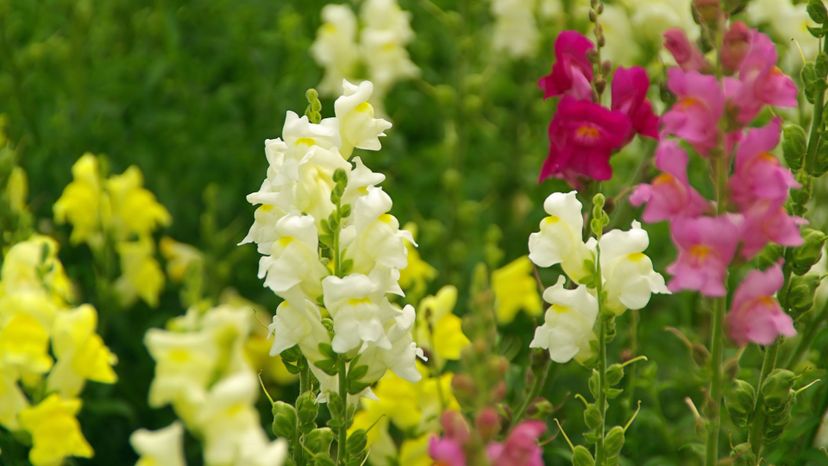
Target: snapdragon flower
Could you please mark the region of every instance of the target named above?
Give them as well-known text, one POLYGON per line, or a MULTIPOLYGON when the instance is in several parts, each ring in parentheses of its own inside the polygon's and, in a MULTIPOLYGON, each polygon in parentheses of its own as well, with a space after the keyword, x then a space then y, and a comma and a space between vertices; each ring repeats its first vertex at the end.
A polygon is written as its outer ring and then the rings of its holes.
POLYGON ((529 57, 533 56, 536 51, 539 39, 539 33, 534 12, 535 0, 492 0, 490 10, 495 19, 494 30, 492 42, 493 49, 497 52, 505 52, 514 58, 529 57))

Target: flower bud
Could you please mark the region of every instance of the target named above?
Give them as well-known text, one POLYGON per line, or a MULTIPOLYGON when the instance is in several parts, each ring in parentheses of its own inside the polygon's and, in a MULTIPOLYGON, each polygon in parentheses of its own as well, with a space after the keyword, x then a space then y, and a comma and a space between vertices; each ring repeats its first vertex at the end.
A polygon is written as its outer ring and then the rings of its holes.
POLYGON ((584 446, 578 445, 573 449, 572 454, 572 466, 595 466, 595 461, 592 455, 588 449, 584 446))
POLYGON ((756 393, 754 387, 746 381, 737 379, 734 383, 731 393, 727 396, 726 400, 727 408, 734 423, 741 427, 746 426, 754 410, 756 393))
POLYGON ((287 403, 280 401, 276 401, 272 406, 272 413, 273 417, 272 430, 276 436, 290 439, 296 437, 297 427, 297 413, 293 406, 287 403))
POLYGON ((491 391, 490 395, 493 401, 501 401, 504 399, 507 392, 507 388, 505 380, 500 380, 494 387, 491 391))
POLYGON ((330 450, 330 447, 334 437, 333 431, 327 427, 316 428, 304 435, 303 442, 304 446, 310 451, 319 452, 326 452, 330 450))
POLYGON ((607 383, 611 386, 617 385, 622 379, 624 375, 624 369, 622 365, 617 363, 613 364, 607 368, 606 377, 607 383))
POLYGON ((805 244, 793 250, 791 265, 793 272, 799 275, 803 275, 820 260, 822 253, 822 249, 828 237, 824 232, 811 228, 805 228, 802 235, 805 244))
POLYGON ((734 461, 734 465, 739 466, 754 466, 756 463, 756 457, 752 450, 750 443, 746 442, 736 445, 732 448, 732 456, 734 461))
POLYGON ((811 19, 815 22, 821 24, 828 22, 828 11, 825 6, 821 0, 810 0, 807 5, 807 12, 811 19))
POLYGON ((458 443, 463 444, 469 439, 470 435, 469 427, 464 418, 458 411, 445 411, 441 417, 441 425, 446 437, 457 441, 458 443))
POLYGON ((784 407, 791 397, 791 389, 796 377, 794 373, 788 370, 777 368, 769 375, 763 384, 761 391, 766 412, 770 413, 784 407))
POLYGON ((693 10, 697 19, 700 24, 704 24, 717 27, 723 15, 720 0, 693 0, 693 10))
POLYGON ((783 128, 783 153, 786 162, 791 169, 797 170, 801 167, 803 159, 807 149, 806 142, 806 135, 805 131, 801 126, 794 124, 785 124, 783 128))
POLYGON ((614 457, 619 455, 623 447, 625 440, 625 432, 623 427, 619 426, 613 426, 606 434, 604 442, 605 451, 608 457, 614 457))
POLYGON ((499 432, 501 428, 501 424, 500 417, 495 409, 491 407, 485 407, 481 411, 477 416, 475 422, 476 427, 480 435, 485 442, 492 440, 499 432))
POLYGON ((356 429, 348 435, 346 443, 349 456, 358 456, 365 452, 367 445, 367 432, 363 429, 356 429))
POLYGON ((815 295, 815 291, 821 281, 821 277, 814 275, 806 275, 804 276, 793 276, 789 286, 789 290, 785 299, 786 308, 790 310, 794 318, 811 309, 814 303, 815 295))
POLYGON ((469 400, 473 399, 477 393, 477 388, 473 379, 468 374, 455 374, 452 380, 452 389, 454 393, 460 401, 469 400))
POLYGON ((750 31, 746 25, 740 21, 734 21, 724 35, 721 53, 721 60, 725 70, 732 73, 738 69, 750 46, 750 31))
POLYGON ((299 396, 296 401, 296 409, 298 416, 299 425, 303 427, 303 429, 315 425, 316 418, 318 413, 318 405, 315 397, 312 392, 306 391, 299 396))
POLYGON ((588 405, 584 411, 583 415, 586 426, 591 429, 596 429, 601 426, 603 417, 597 405, 593 403, 588 405))

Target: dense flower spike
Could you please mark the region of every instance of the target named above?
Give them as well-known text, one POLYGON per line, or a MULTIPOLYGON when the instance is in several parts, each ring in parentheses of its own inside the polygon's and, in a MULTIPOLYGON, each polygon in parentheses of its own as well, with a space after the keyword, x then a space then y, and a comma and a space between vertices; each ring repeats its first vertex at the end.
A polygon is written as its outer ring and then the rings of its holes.
POLYGON ((730 312, 727 317, 728 333, 731 339, 740 346, 751 342, 762 345, 769 345, 780 335, 791 337, 796 334, 791 317, 784 313, 779 304, 773 296, 783 286, 783 275, 780 265, 776 264, 766 271, 751 270, 735 292, 730 312))

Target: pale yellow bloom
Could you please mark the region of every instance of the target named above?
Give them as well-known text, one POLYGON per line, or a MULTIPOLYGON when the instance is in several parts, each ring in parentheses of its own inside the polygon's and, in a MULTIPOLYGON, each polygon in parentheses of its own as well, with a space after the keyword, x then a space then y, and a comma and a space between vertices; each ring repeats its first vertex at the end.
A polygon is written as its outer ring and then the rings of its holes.
POLYGON ((93 457, 93 451, 81 432, 76 416, 81 406, 81 401, 73 398, 65 399, 53 393, 36 406, 25 408, 20 413, 20 426, 31 434, 33 445, 29 455, 30 460, 34 466, 59 466, 65 458, 71 456, 89 458, 93 457))
POLYGON ((203 261, 203 254, 196 248, 190 245, 176 241, 169 237, 165 236, 159 241, 159 246, 161 254, 167 262, 167 273, 171 280, 175 282, 182 282, 190 269, 195 267, 203 261))
POLYGON ((47 372, 52 367, 52 360, 48 353, 49 341, 48 329, 35 317, 26 313, 19 312, 3 317, 3 311, 0 311, 0 358, 7 366, 6 370, 14 367, 21 371, 28 371, 39 374, 47 372))
POLYGON ((71 223, 73 228, 70 239, 73 243, 86 242, 92 244, 100 242, 100 231, 107 213, 106 211, 108 206, 104 198, 98 159, 92 153, 86 153, 72 166, 73 180, 64 190, 61 196, 53 207, 55 218, 58 223, 71 223))
POLYGON ((135 466, 186 466, 183 451, 183 438, 184 430, 182 424, 178 422, 174 422, 168 427, 154 431, 149 431, 145 429, 138 430, 131 435, 130 442, 140 457, 135 466))
POLYGON ((55 297, 58 303, 71 300, 73 294, 72 285, 65 273, 62 265, 57 257, 58 243, 51 238, 40 235, 33 235, 32 237, 11 247, 3 259, 2 272, 0 272, 0 295, 7 293, 20 293, 26 291, 38 292, 55 297))
MULTIPOLYGON (((422 259, 415 245, 410 242, 406 242, 407 256, 407 266, 400 270, 399 282, 401 287, 408 295, 421 296, 424 294, 428 283, 434 279, 437 275, 437 270, 422 259)), ((409 223, 404 226, 404 230, 409 231, 412 238, 416 238, 417 229, 416 224, 409 223)))
POLYGON ((420 303, 418 307, 419 314, 416 326, 416 338, 418 345, 430 351, 439 368, 445 360, 458 360, 462 349, 469 344, 469 340, 463 332, 461 319, 453 313, 457 298, 457 289, 452 286, 443 286, 436 295, 425 297, 420 303))
POLYGON ((154 246, 149 238, 142 238, 136 241, 123 242, 118 244, 117 248, 121 261, 121 270, 122 274, 115 283, 115 289, 119 294, 123 303, 129 307, 139 297, 151 307, 157 306, 159 293, 163 290, 164 282, 164 276, 160 266, 154 255, 154 246))
POLYGON ((16 430, 18 427, 18 413, 29 405, 17 382, 14 371, 6 367, 0 361, 0 425, 10 430, 16 430))
POLYGON ((495 296, 497 321, 502 324, 507 324, 513 321, 518 312, 522 309, 533 317, 542 314, 542 304, 537 289, 537 285, 532 273, 532 264, 528 257, 523 256, 492 273, 492 286, 495 296))
POLYGON ((414 439, 406 439, 401 445, 399 457, 399 464, 407 466, 433 466, 433 461, 428 452, 429 439, 436 433, 426 433, 414 439))

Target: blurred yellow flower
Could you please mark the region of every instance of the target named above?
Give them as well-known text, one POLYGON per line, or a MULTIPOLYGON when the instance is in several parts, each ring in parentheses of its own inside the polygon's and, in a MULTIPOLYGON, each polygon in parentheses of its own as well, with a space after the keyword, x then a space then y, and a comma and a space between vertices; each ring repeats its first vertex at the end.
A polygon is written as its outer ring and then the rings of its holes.
POLYGON ((101 241, 100 232, 102 227, 106 204, 103 198, 103 193, 99 163, 97 157, 90 153, 85 153, 72 167, 73 180, 64 190, 61 196, 53 206, 55 218, 58 223, 71 223, 73 228, 70 238, 72 243, 86 242, 90 244, 101 241))
POLYGON ((436 433, 427 433, 416 438, 404 440, 400 448, 399 461, 399 465, 412 466, 431 466, 434 464, 428 452, 429 439, 436 433))
POLYGON ((117 358, 105 345, 102 339, 95 331, 97 323, 97 313, 91 305, 85 304, 73 310, 59 313, 54 321, 53 340, 53 348, 57 361, 48 378, 48 388, 59 392, 64 396, 75 396, 81 391, 86 380, 104 383, 114 383, 118 378, 112 367, 117 362, 117 358))
POLYGON ((188 271, 203 260, 203 255, 198 249, 190 245, 176 241, 170 237, 166 236, 159 241, 159 247, 161 254, 167 262, 167 273, 171 280, 175 282, 180 282, 184 280, 188 271))
POLYGON ((21 427, 32 435, 33 446, 28 457, 34 466, 59 466, 67 456, 90 458, 93 456, 93 451, 81 432, 76 416, 81 406, 81 401, 77 399, 64 399, 54 393, 37 405, 23 409, 19 414, 21 427))
POLYGON ((6 194, 11 210, 19 214, 26 211, 26 200, 28 193, 28 184, 25 171, 19 165, 12 168, 7 181, 6 194))
POLYGON ((47 372, 52 367, 52 360, 49 354, 49 333, 39 320, 29 314, 18 312, 5 316, 5 311, 0 311, 0 358, 7 366, 16 368, 20 371, 28 371, 39 374, 47 372))
POLYGON ((0 426, 4 427, 10 430, 18 430, 18 413, 28 405, 27 400, 17 383, 13 370, 4 366, 0 360, 0 426))
MULTIPOLYGON (((409 294, 415 296, 420 296, 426 292, 427 284, 437 276, 437 270, 422 259, 417 249, 413 244, 406 242, 407 256, 407 266, 400 270, 399 284, 409 294)), ((417 232, 417 228, 415 223, 409 223, 404 226, 404 230, 409 231, 415 239, 417 232)))
POLYGON ((150 235, 156 228, 170 224, 172 219, 166 208, 157 201, 153 193, 143 188, 143 177, 140 169, 131 165, 126 171, 119 175, 113 175, 106 182, 107 191, 109 195, 112 212, 111 227, 117 240, 125 240, 134 234, 141 238, 150 235))
POLYGON ((532 264, 527 256, 523 256, 492 273, 492 286, 495 296, 495 304, 498 323, 505 324, 512 322, 521 308, 531 316, 539 316, 542 312, 542 303, 537 290, 537 285, 532 273, 532 264))
POLYGON ((73 292, 71 283, 66 275, 62 265, 57 257, 58 245, 56 241, 51 238, 40 235, 33 235, 32 237, 11 247, 3 260, 2 270, 0 274, 0 295, 7 293, 38 292, 54 297, 57 303, 61 304, 72 299, 73 292))
POLYGON ((154 246, 149 238, 142 238, 135 241, 123 242, 117 245, 117 249, 121 262, 121 276, 116 280, 115 288, 125 306, 130 306, 139 297, 151 307, 158 306, 158 297, 164 286, 164 277, 162 269, 154 256, 154 246))
POLYGON ((458 360, 462 349, 470 343, 462 330, 462 320, 452 312, 456 304, 458 291, 454 286, 443 286, 435 296, 428 296, 420 301, 415 335, 418 345, 431 352, 437 367, 441 367, 446 360, 458 360))

